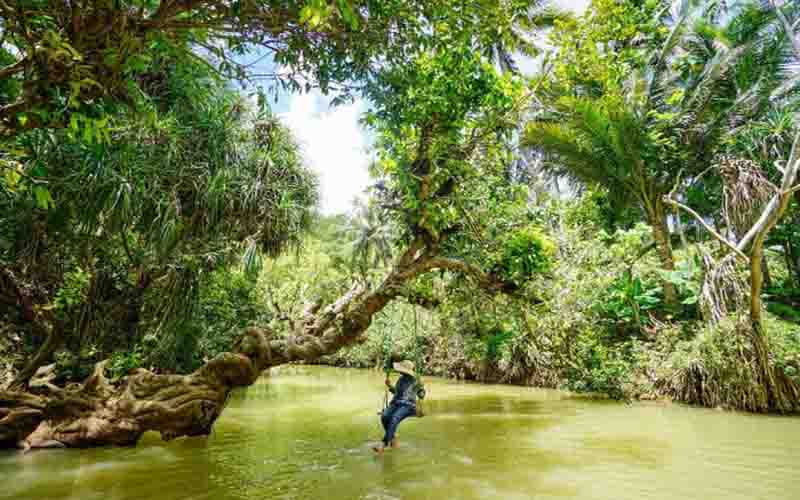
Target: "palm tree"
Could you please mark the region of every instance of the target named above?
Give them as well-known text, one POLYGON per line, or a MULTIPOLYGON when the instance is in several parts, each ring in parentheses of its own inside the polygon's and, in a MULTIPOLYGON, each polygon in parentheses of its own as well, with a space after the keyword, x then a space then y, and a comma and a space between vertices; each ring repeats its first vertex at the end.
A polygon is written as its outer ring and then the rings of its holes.
POLYGON ((550 0, 530 0, 527 10, 515 14, 505 29, 499 28, 497 33, 489 40, 479 40, 480 49, 483 55, 496 66, 499 71, 519 75, 520 71, 517 60, 520 55, 529 58, 536 58, 540 53, 540 47, 538 47, 535 39, 536 33, 546 28, 552 27, 556 20, 570 15, 561 11, 552 5, 550 0))
MULTIPOLYGON (((676 7, 665 22, 671 30, 644 68, 632 72, 627 81, 598 97, 562 97, 554 99, 526 128, 525 143, 545 154, 545 167, 558 174, 565 175, 582 182, 606 187, 614 199, 637 204, 651 227, 662 267, 666 270, 674 270, 674 258, 671 246, 664 197, 672 188, 681 171, 688 176, 696 175, 710 165, 726 134, 768 105, 770 93, 782 82, 774 77, 780 60, 777 56, 773 25, 771 12, 756 5, 747 5, 721 14, 716 1, 691 10, 686 2, 676 2, 676 7)), ((676 305, 677 297, 674 285, 664 279, 663 286, 666 303, 676 305)))
POLYGON ((352 247, 352 263, 363 275, 370 269, 389 263, 393 255, 393 243, 396 238, 393 226, 389 222, 385 212, 379 206, 356 199, 354 203, 354 212, 347 222, 346 233, 350 236, 352 247))
MULTIPOLYGON (((552 116, 540 118, 528 124, 526 132, 526 144, 542 149, 546 159, 545 166, 555 173, 568 176, 588 184, 605 186, 613 200, 637 202, 652 229, 662 266, 666 270, 675 269, 667 224, 666 211, 662 198, 670 189, 669 178, 655 175, 651 167, 652 158, 658 158, 655 145, 649 135, 648 115, 641 110, 610 99, 570 98, 560 100, 554 107, 552 116)), ((664 281, 665 301, 674 305, 678 297, 673 284, 664 281)))

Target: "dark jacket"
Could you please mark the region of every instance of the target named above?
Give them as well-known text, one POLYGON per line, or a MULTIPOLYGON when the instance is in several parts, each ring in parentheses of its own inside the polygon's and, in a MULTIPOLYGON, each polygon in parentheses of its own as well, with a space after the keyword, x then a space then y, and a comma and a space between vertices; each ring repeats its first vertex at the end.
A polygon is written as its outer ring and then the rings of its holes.
POLYGON ((393 387, 389 387, 389 389, 394 395, 391 402, 391 405, 401 404, 413 406, 416 406, 417 398, 424 399, 425 395, 425 391, 421 384, 418 383, 415 377, 407 374, 402 374, 400 378, 393 387))

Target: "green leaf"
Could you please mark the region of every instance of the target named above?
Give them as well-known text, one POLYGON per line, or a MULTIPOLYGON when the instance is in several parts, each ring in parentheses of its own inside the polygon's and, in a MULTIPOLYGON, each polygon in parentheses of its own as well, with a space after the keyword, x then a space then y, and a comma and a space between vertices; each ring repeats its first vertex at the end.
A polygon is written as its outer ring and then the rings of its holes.
POLYGON ((21 175, 17 169, 10 169, 5 171, 6 184, 6 188, 13 191, 18 184, 20 179, 21 179, 21 175))
POLYGON ((301 24, 305 24, 311 17, 313 14, 313 10, 310 5, 307 5, 301 9, 299 17, 299 20, 301 24))
POLYGON ((349 0, 338 0, 338 9, 341 15, 343 20, 354 30, 358 29, 359 25, 359 20, 349 0))
POLYGON ((54 204, 51 194, 48 189, 41 186, 35 186, 33 190, 36 202, 38 208, 46 210, 54 204))
POLYGON ((642 291, 642 286, 641 281, 639 278, 635 278, 633 281, 632 295, 636 296, 640 295, 642 291))

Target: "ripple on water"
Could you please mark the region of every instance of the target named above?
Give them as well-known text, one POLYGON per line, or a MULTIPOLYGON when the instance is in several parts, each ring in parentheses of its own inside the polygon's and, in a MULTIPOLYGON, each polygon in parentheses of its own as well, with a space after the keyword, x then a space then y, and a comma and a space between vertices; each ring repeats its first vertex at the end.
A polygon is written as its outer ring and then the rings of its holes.
POLYGON ((459 499, 563 499, 666 500, 690 498, 735 500, 800 498, 800 480, 794 470, 800 453, 800 419, 761 417, 653 404, 631 405, 571 399, 566 393, 515 387, 463 384, 431 378, 425 380, 431 397, 426 406, 429 416, 404 422, 400 430, 401 447, 378 459, 369 449, 382 433, 376 413, 383 398, 382 373, 292 366, 235 395, 209 439, 190 439, 164 443, 155 435, 146 435, 138 448, 73 451, 54 450, 23 455, 0 454, 0 476, 5 479, 0 498, 29 499, 190 499, 459 499))

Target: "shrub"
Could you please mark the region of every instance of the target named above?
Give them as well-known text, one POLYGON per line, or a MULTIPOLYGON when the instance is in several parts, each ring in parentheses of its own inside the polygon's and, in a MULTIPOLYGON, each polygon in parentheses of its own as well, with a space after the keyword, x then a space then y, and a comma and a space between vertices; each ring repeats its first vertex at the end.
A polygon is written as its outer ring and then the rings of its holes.
POLYGON ((614 399, 627 399, 625 386, 630 383, 630 366, 625 360, 620 350, 603 344, 595 333, 587 331, 577 337, 575 348, 575 357, 566 371, 566 384, 569 389, 578 392, 590 392, 603 393, 614 399))
POLYGON ((495 271, 505 279, 521 285, 530 279, 535 274, 550 270, 552 265, 552 258, 555 253, 555 245, 553 241, 542 233, 538 228, 528 227, 509 234, 504 242, 494 267, 495 271))
MULTIPOLYGON (((665 393, 678 401, 712 407, 723 407, 760 412, 776 410, 770 388, 776 386, 765 382, 754 361, 755 354, 751 339, 752 335, 746 322, 733 318, 726 318, 717 325, 704 327, 696 338, 678 344, 668 363, 670 373, 662 382, 665 393)), ((786 388, 791 392, 798 387, 797 369, 800 365, 800 334, 796 328, 773 318, 768 318, 765 325, 769 340, 770 356, 777 386, 786 388)), ((795 396, 794 403, 795 411, 800 408, 795 396)))
POLYGON ((113 353, 109 360, 109 362, 106 366, 109 376, 113 378, 119 378, 126 375, 132 370, 143 367, 144 357, 138 349, 133 351, 120 351, 113 353))
POLYGON ((597 312, 603 317, 615 323, 625 326, 632 326, 640 330, 647 321, 646 313, 655 309, 661 305, 661 287, 653 281, 648 280, 644 281, 627 269, 607 289, 602 301, 595 305, 597 312))

